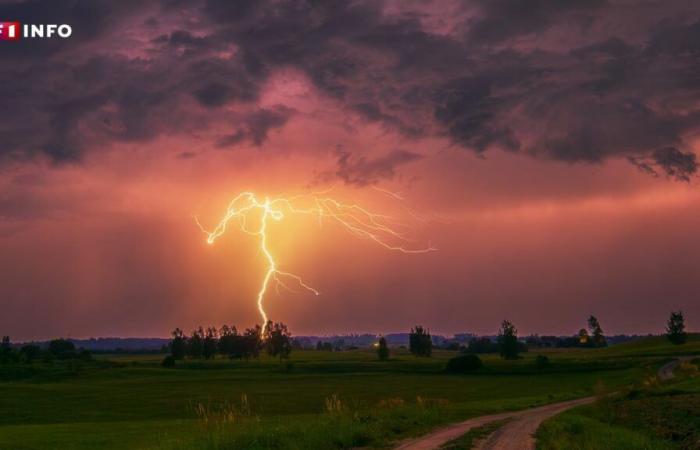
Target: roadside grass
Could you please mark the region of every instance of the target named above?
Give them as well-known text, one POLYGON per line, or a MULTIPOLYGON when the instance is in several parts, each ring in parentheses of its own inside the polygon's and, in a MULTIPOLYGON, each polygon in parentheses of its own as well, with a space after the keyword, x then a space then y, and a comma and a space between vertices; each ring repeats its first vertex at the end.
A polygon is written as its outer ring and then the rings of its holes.
POLYGON ((660 384, 651 379, 611 397, 603 398, 594 404, 572 409, 545 422, 537 432, 537 449, 542 450, 589 450, 597 449, 662 450, 669 449, 692 450, 700 448, 700 379, 697 375, 697 368, 686 367, 677 372, 679 380, 668 383, 660 384))
POLYGON ((545 422, 536 433, 538 450, 669 450, 677 448, 671 444, 662 440, 636 430, 599 421, 589 416, 590 411, 583 408, 563 413, 555 419, 545 422))
POLYGON ((603 381, 608 389, 619 389, 647 376, 664 360, 664 346, 651 341, 656 356, 649 358, 638 345, 631 352, 635 356, 608 356, 609 350, 547 351, 552 364, 544 369, 536 367, 535 358, 541 351, 534 351, 515 361, 503 361, 496 355, 483 355, 484 369, 465 375, 447 375, 443 367, 457 352, 435 351, 433 358, 415 358, 406 351, 393 351, 390 361, 378 362, 375 352, 362 350, 341 352, 295 351, 287 362, 264 357, 257 361, 232 361, 221 357, 211 361, 185 361, 170 369, 160 367, 161 355, 99 355, 96 362, 76 367, 37 364, 27 370, 0 366, 0 414, 0 449, 144 449, 313 448, 386 447, 393 440, 419 435, 436 426, 476 416, 524 408, 591 395, 603 381), (250 416, 216 426, 204 425, 193 404, 224 410, 229 405, 240 405, 242 393, 249 403, 250 416), (336 397, 343 404, 342 410, 331 414, 327 409, 327 399, 336 397))
POLYGON ((332 402, 335 408, 318 415, 294 416, 292 421, 289 417, 277 417, 208 424, 191 435, 164 441, 156 448, 160 450, 169 450, 180 449, 187 450, 272 449, 298 450, 313 449, 346 449, 366 447, 384 447, 394 440, 405 436, 425 433, 431 428, 444 422, 444 414, 450 410, 444 407, 447 401, 424 399, 413 404, 406 404, 401 401, 380 402, 374 409, 356 410, 343 404, 342 400, 336 399, 332 402))

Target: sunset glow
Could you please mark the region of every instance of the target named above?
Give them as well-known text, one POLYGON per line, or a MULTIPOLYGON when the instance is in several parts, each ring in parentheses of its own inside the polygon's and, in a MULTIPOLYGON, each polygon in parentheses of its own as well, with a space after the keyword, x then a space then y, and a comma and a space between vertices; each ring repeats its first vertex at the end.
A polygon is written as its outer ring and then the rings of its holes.
MULTIPOLYGON (((275 281, 277 285, 292 291, 284 282, 283 278, 290 278, 303 289, 319 296, 319 291, 305 283, 300 276, 279 269, 279 264, 268 247, 268 225, 270 220, 281 222, 287 214, 311 215, 321 224, 324 219, 338 223, 349 232, 357 237, 371 240, 389 250, 405 253, 425 253, 436 250, 432 247, 420 248, 412 248, 397 244, 390 241, 410 241, 407 237, 388 224, 393 220, 390 216, 370 212, 357 204, 346 204, 332 198, 320 195, 325 193, 271 199, 267 196, 261 202, 253 192, 242 192, 230 202, 226 213, 213 231, 207 232, 195 217, 200 228, 207 236, 207 243, 212 244, 225 232, 230 221, 238 221, 238 230, 259 238, 259 249, 268 264, 257 296, 257 307, 262 319, 263 332, 269 321, 263 303, 270 281, 275 281), (312 206, 304 207, 294 206, 301 200, 311 201, 312 206), (252 220, 257 220, 258 225, 251 228, 251 214, 257 214, 252 220)), ((401 198, 396 194, 390 194, 395 198, 401 198)))
POLYGON ((568 333, 586 314, 596 314, 612 329, 627 333, 660 332, 669 309, 686 311, 689 328, 700 315, 700 264, 698 162, 700 144, 699 11, 695 2, 536 2, 524 9, 521 1, 463 1, 234 2, 218 0, 68 2, 0 2, 0 22, 70 24, 71 36, 1 41, 0 206, 0 329, 17 339, 118 335, 165 336, 176 326, 229 323, 251 326, 268 317, 282 320, 298 334, 398 331, 419 322, 437 333, 491 333, 502 318, 511 317, 523 333, 568 333), (202 240, 194 215, 207 233, 202 240))

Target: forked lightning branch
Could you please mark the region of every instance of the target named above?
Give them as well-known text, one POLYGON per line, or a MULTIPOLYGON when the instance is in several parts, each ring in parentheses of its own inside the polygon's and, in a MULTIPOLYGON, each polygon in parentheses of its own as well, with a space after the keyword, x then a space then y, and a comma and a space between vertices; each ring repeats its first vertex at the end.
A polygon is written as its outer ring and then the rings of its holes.
POLYGON ((319 220, 328 219, 340 225, 347 231, 360 238, 367 239, 389 250, 405 253, 424 253, 436 250, 432 246, 413 248, 405 244, 410 241, 399 229, 403 226, 386 214, 374 213, 359 205, 343 203, 333 198, 313 194, 271 199, 267 197, 261 200, 253 192, 242 192, 230 202, 226 213, 213 231, 206 231, 196 218, 198 224, 207 237, 207 244, 213 244, 215 240, 224 234, 230 222, 237 223, 239 231, 258 237, 260 251, 264 255, 267 265, 263 280, 257 295, 257 306, 263 322, 263 327, 267 327, 268 317, 263 306, 263 302, 269 283, 273 281, 284 288, 289 289, 284 280, 291 280, 307 291, 319 296, 319 291, 307 284, 300 276, 279 269, 279 264, 269 248, 269 221, 281 222, 286 214, 297 214, 313 216, 319 220), (302 201, 306 206, 301 206, 302 201))

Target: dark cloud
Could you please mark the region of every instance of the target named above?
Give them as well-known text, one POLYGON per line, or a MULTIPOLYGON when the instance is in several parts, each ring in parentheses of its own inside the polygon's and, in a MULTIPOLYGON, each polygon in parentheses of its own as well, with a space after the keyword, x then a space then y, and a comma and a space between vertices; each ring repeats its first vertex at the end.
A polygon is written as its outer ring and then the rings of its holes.
MULTIPOLYGON (((0 69, 0 92, 5 120, 0 124, 1 158, 28 158, 44 154, 56 161, 77 160, 86 152, 106 148, 114 142, 152 139, 162 134, 191 132, 215 127, 232 130, 218 135, 204 134, 216 145, 227 147, 247 142, 257 146, 264 145, 271 129, 284 127, 292 112, 287 109, 262 107, 259 103, 267 78, 278 70, 292 68, 304 73, 321 95, 334 99, 341 108, 411 139, 444 135, 459 147, 482 154, 494 148, 570 162, 600 162, 612 157, 649 162, 676 180, 692 175, 695 159, 676 163, 659 158, 658 149, 674 148, 684 156, 692 152, 687 138, 697 133, 700 116, 700 8, 694 2, 650 3, 630 14, 631 7, 601 0, 537 1, 498 0, 467 3, 457 12, 407 3, 372 1, 336 2, 292 1, 273 2, 208 0, 199 2, 100 2, 69 1, 43 2, 34 0, 0 5, 1 16, 26 21, 67 22, 74 26, 75 39, 19 42, 0 46, 0 55, 17 61, 0 69), (436 30, 435 23, 452 23, 451 27, 436 30)), ((338 171, 349 180, 356 177, 346 170, 338 171)))
POLYGON ((222 138, 218 143, 218 147, 229 147, 248 141, 254 145, 259 147, 266 141, 270 130, 284 126, 294 113, 292 109, 282 106, 278 106, 272 109, 261 109, 250 114, 243 121, 243 126, 239 127, 235 132, 222 138))
POLYGON ((583 26, 590 23, 592 14, 609 3, 604 0, 570 0, 566 1, 550 0, 482 0, 478 2, 481 10, 479 16, 473 20, 468 28, 467 39, 471 42, 487 44, 496 44, 506 40, 530 34, 540 33, 550 27, 556 22, 567 21, 583 26))
POLYGON ((478 152, 482 152, 495 145, 499 145, 509 150, 517 150, 521 145, 508 127, 495 125, 494 119, 499 103, 497 99, 492 96, 492 81, 484 76, 474 78, 464 78, 451 81, 437 91, 435 113, 435 117, 439 123, 445 126, 448 134, 452 139, 465 147, 470 148, 478 152))
POLYGON ((659 176, 659 171, 662 171, 665 175, 678 181, 690 182, 691 178, 698 172, 697 156, 691 152, 684 152, 674 147, 665 147, 653 151, 649 158, 642 158, 628 157, 629 161, 644 172, 655 177, 659 176))
POLYGON ((208 84, 194 92, 194 94, 197 99, 203 106, 210 107, 220 107, 227 103, 231 97, 231 88, 226 85, 214 82, 208 84))
POLYGON ((338 154, 336 175, 347 184, 362 186, 371 185, 383 179, 390 179, 395 176, 397 167, 408 163, 420 160, 424 157, 418 154, 402 150, 396 150, 386 155, 371 159, 363 156, 358 157, 347 151, 340 150, 338 154))

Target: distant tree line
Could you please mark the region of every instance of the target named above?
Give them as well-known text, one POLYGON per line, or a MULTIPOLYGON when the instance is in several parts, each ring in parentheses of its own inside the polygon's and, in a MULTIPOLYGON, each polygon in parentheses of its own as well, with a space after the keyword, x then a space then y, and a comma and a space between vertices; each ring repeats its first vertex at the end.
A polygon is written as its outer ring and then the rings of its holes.
POLYGON ((327 342, 321 341, 319 340, 316 345, 316 350, 323 351, 332 351, 335 349, 332 343, 331 342, 327 342))
POLYGON ((19 347, 11 345, 10 336, 3 336, 0 342, 0 364, 31 364, 36 361, 51 362, 54 360, 79 360, 88 361, 92 360, 92 355, 88 350, 82 349, 76 349, 74 343, 69 340, 63 339, 57 339, 51 340, 45 348, 35 344, 26 344, 19 347))
MULTIPOLYGON (((210 359, 215 358, 217 354, 224 355, 232 359, 242 359, 246 360, 259 357, 261 351, 265 350, 270 356, 277 357, 281 359, 288 358, 293 348, 290 332, 285 324, 269 321, 264 331, 259 324, 240 332, 234 325, 224 325, 220 328, 212 327, 204 328, 200 326, 187 335, 178 327, 171 334, 172 338, 169 347, 172 360, 193 359, 210 359)), ((172 365, 165 361, 164 365, 172 365)))
POLYGON ((608 344, 602 328, 596 316, 590 315, 587 321, 588 329, 582 327, 577 334, 569 337, 547 336, 531 335, 524 339, 528 347, 541 348, 553 347, 558 348, 570 348, 574 347, 589 348, 597 348, 606 347, 608 344))

